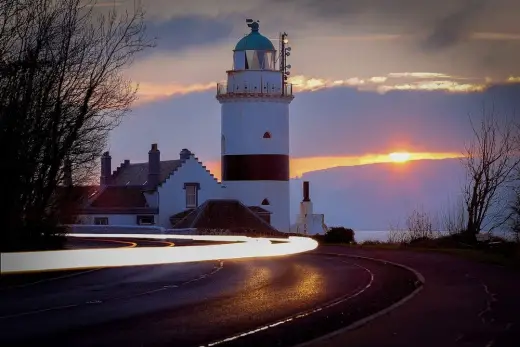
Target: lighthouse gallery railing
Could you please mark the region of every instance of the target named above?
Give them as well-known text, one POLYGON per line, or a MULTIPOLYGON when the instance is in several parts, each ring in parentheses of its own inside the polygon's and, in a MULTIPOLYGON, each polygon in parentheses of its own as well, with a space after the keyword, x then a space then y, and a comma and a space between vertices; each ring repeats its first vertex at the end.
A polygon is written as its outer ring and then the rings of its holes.
POLYGON ((278 95, 293 96, 292 84, 287 84, 281 87, 277 85, 267 83, 260 87, 255 84, 241 84, 229 85, 226 83, 217 83, 217 96, 223 95, 244 94, 259 94, 278 95))

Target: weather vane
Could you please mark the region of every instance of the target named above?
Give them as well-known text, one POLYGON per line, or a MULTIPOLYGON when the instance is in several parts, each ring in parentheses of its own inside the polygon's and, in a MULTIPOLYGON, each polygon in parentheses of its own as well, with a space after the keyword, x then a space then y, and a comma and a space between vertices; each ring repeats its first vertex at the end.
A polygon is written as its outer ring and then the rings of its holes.
POLYGON ((253 31, 257 31, 259 27, 259 20, 247 19, 246 20, 247 26, 253 30, 253 31))

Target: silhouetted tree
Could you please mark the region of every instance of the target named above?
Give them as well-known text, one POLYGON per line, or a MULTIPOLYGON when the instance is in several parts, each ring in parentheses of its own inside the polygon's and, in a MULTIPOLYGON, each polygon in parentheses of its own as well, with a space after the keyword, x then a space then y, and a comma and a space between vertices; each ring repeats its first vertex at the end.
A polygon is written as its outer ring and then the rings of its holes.
POLYGON ((455 204, 448 202, 447 207, 442 216, 442 226, 445 232, 446 231, 451 235, 462 234, 465 230, 467 226, 466 210, 464 201, 459 198, 455 204))
POLYGON ((512 121, 500 121, 495 107, 487 108, 483 105, 481 122, 476 126, 471 122, 474 138, 466 148, 465 156, 463 160, 467 175, 467 182, 463 189, 464 201, 467 213, 467 220, 466 231, 468 235, 474 238, 482 229, 485 219, 492 220, 491 230, 504 224, 508 218, 501 215, 489 215, 490 209, 497 206, 504 198, 505 189, 510 189, 510 184, 517 179, 514 174, 520 163, 520 158, 518 154, 520 149, 520 140, 518 126, 512 121))
POLYGON ((146 48, 153 46, 153 41, 146 39, 142 8, 138 8, 132 13, 118 13, 113 9, 103 15, 95 5, 97 1, 73 0, 0 0, 0 146, 6 168, 2 170, 2 195, 1 217, 2 249, 9 248, 23 239, 38 238, 42 233, 51 234, 56 220, 56 189, 64 177, 64 163, 69 160, 75 182, 81 182, 91 177, 99 156, 106 144, 109 131, 118 125, 136 97, 136 87, 123 77, 123 69, 131 64, 136 54, 146 48), (42 229, 42 224, 50 227, 42 229))
MULTIPOLYGON (((520 243, 520 187, 515 187, 515 195, 510 207, 510 217, 509 221, 510 226, 510 230, 513 234, 516 242, 520 243)), ((518 170, 519 175, 520 174, 520 170, 518 170)))

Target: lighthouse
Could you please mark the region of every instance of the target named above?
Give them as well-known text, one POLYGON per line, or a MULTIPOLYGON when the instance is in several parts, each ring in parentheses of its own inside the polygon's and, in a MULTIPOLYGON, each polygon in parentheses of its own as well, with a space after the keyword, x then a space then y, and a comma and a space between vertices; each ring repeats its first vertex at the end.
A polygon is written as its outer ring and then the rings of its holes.
POLYGON ((228 198, 238 199, 247 206, 259 206, 271 212, 270 223, 279 230, 287 233, 290 229, 289 152, 289 106, 294 97, 291 84, 287 83, 288 70, 291 66, 286 64, 286 57, 290 55, 290 47, 287 47, 287 33, 280 34, 280 43, 278 52, 270 39, 259 33, 259 22, 248 19, 247 23, 251 31, 237 43, 233 52, 233 68, 227 71, 227 83, 217 85, 217 99, 221 105, 221 166, 222 182, 226 189, 228 198))

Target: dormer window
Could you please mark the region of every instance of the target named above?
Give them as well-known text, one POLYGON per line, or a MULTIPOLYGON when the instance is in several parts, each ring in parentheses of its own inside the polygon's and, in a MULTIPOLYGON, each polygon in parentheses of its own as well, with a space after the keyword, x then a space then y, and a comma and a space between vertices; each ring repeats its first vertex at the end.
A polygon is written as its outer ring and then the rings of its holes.
POLYGON ((271 136, 270 132, 265 132, 263 136, 264 139, 270 139, 271 137, 271 136))

